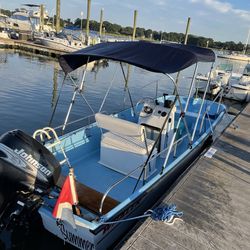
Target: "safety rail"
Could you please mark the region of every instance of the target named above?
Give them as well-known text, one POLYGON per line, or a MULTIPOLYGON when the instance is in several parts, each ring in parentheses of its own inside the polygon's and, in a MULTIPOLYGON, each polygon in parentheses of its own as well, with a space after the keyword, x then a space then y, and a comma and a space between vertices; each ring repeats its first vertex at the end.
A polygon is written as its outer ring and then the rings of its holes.
MULTIPOLYGON (((91 118, 93 118, 95 114, 90 114, 90 115, 80 118, 70 122, 66 122, 65 124, 62 124, 53 128, 57 131, 61 129, 63 130, 63 128, 67 126, 67 127, 88 119, 88 122, 83 126, 88 126, 95 120, 91 120, 91 118)), ((158 79, 151 81, 140 88, 143 89, 144 89, 149 86, 153 84, 156 84, 156 97, 157 99, 158 95, 159 82, 163 80, 164 79, 158 79)), ((119 111, 120 112, 124 111, 128 109, 130 109, 130 107, 123 109, 119 111)), ((108 113, 105 111, 101 111, 101 113, 108 113)), ((63 131, 61 131, 62 133, 63 135, 63 131)), ((118 113, 117 112, 113 112, 116 113, 118 113)))
MULTIPOLYGON (((94 119, 94 114, 92 114, 87 116, 86 116, 75 120, 67 123, 66 125, 69 126, 67 125, 72 125, 77 123, 88 119, 88 123, 84 126, 89 126, 91 124, 91 120, 89 120, 93 117, 94 119)), ((64 124, 54 127, 55 130, 58 130, 63 128, 64 124)))
MULTIPOLYGON (((104 202, 107 196, 111 191, 112 190, 118 185, 124 181, 128 178, 131 177, 132 174, 139 169, 145 167, 144 163, 130 172, 125 176, 110 186, 103 195, 99 209, 99 213, 102 214, 102 213, 104 202)), ((168 150, 169 146, 168 146, 157 154, 155 156, 149 160, 147 165, 150 165, 150 162, 154 160, 166 151, 168 150)), ((185 135, 180 138, 174 142, 174 145, 178 143, 188 136, 186 133, 185 135)))
POLYGON ((215 103, 219 96, 220 98, 218 106, 216 113, 218 114, 219 112, 219 110, 221 103, 223 92, 223 90, 221 89, 210 105, 207 106, 205 111, 202 117, 201 125, 200 126, 199 132, 200 134, 204 123, 204 122, 206 115, 208 118, 208 119, 212 133, 213 133, 213 129, 210 118, 208 113, 210 110, 211 106, 215 103))
MULTIPOLYGON (((82 121, 86 119, 89 119, 88 123, 85 125, 87 126, 91 124, 90 118, 93 117, 94 117, 95 114, 91 114, 91 115, 83 117, 84 118, 80 118, 76 120, 69 122, 68 122, 65 124, 66 126, 74 124, 82 121)), ((154 80, 148 83, 141 87, 141 89, 143 89, 155 83, 156 83, 156 97, 158 97, 158 93, 157 95, 159 82, 160 81, 163 79, 156 79, 158 80, 154 80)), ((55 130, 62 129, 64 125, 63 123, 62 125, 60 125, 54 128, 55 130)), ((130 107, 124 109, 119 111, 120 112, 124 111, 128 109, 130 109, 130 107)), ((102 113, 107 113, 107 111, 98 111, 102 113)))
POLYGON ((37 136, 40 136, 40 141, 45 143, 44 134, 48 140, 54 140, 54 142, 48 145, 47 144, 47 148, 51 148, 56 146, 57 145, 61 146, 60 147, 60 149, 64 157, 64 160, 62 161, 60 161, 60 165, 64 164, 66 162, 70 169, 71 168, 72 168, 67 156, 61 144, 61 141, 58 136, 56 132, 53 128, 49 127, 47 127, 40 129, 36 130, 33 134, 33 138, 36 139, 37 136), (52 133, 52 136, 49 134, 52 133), (53 135, 54 137, 54 138, 52 137, 53 135))

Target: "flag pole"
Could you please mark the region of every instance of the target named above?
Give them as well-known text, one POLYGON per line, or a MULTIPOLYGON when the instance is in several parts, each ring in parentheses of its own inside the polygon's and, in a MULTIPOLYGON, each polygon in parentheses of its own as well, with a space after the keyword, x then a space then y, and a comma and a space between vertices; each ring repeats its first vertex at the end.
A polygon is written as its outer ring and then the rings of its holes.
POLYGON ((69 169, 69 174, 70 184, 72 195, 73 203, 72 208, 73 206, 73 213, 77 215, 81 215, 81 211, 79 207, 79 202, 77 193, 76 188, 75 178, 74 171, 74 170, 71 166, 69 169))

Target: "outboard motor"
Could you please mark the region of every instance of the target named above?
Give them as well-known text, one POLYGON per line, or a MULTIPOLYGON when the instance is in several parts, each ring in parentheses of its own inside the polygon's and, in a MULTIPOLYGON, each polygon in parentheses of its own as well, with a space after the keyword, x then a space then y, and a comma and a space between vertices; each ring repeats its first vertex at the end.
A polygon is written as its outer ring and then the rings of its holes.
POLYGON ((19 188, 27 190, 34 190, 39 189, 43 192, 45 192, 50 188, 54 186, 58 179, 60 174, 60 167, 59 163, 55 158, 51 152, 36 140, 18 129, 13 131, 9 132, 0 137, 0 179, 3 178, 9 182, 9 184, 16 186, 19 188))
POLYGON ((61 168, 59 163, 50 151, 36 140, 22 131, 18 130, 15 130, 8 132, 0 137, 0 232, 10 226, 14 222, 16 224, 20 219, 24 220, 27 215, 30 216, 32 212, 37 211, 42 201, 42 196, 47 193, 48 193, 51 188, 54 187, 60 175, 61 168))

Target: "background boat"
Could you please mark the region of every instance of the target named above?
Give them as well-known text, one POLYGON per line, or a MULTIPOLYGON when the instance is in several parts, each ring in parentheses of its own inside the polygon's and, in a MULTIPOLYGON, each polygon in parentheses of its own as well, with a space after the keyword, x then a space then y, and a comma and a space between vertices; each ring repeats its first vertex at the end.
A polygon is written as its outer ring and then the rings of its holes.
POLYGON ((16 10, 7 20, 10 26, 10 28, 19 32, 22 32, 31 33, 33 29, 31 21, 29 11, 24 8, 19 8, 21 9, 16 9, 16 10))
POLYGON ((218 54, 217 56, 221 58, 223 58, 229 60, 235 60, 247 62, 250 62, 250 56, 243 54, 237 53, 234 53, 230 54, 218 54))

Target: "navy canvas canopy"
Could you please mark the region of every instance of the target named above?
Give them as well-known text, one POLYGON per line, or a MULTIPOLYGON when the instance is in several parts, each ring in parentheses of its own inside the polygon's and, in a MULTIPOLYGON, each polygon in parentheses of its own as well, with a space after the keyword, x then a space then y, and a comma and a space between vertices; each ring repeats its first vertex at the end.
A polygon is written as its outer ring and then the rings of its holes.
POLYGON ((147 70, 149 71, 161 73, 174 73, 182 70, 198 62, 211 62, 215 61, 215 55, 212 50, 199 47, 177 44, 160 44, 148 42, 114 42, 102 43, 68 54, 63 55, 59 57, 59 62, 65 73, 68 73, 87 63, 89 57, 89 62, 101 59, 108 59, 128 63, 147 70))

